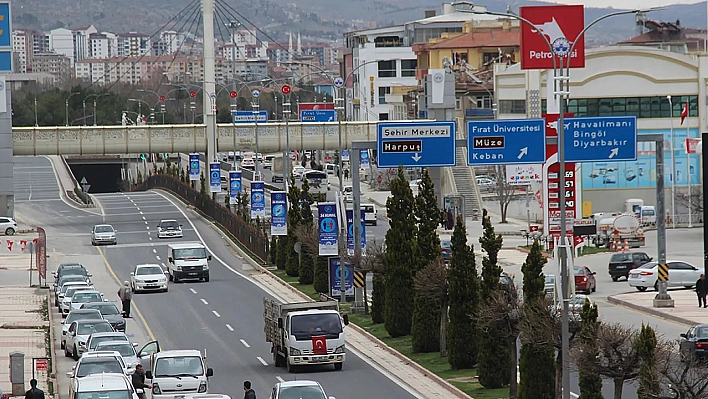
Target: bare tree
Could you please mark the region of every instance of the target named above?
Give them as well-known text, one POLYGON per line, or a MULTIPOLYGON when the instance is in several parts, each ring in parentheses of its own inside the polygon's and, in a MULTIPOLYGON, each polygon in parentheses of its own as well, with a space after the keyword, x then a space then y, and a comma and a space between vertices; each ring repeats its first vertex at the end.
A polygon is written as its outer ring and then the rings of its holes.
POLYGON ((416 291, 429 298, 438 299, 440 304, 440 353, 441 357, 447 356, 447 344, 448 304, 448 268, 440 256, 416 274, 414 284, 416 291))
POLYGON ((317 230, 312 226, 308 226, 298 225, 295 229, 295 234, 301 244, 301 248, 302 254, 315 258, 319 255, 319 239, 317 230))
POLYGON ((690 192, 690 194, 688 190, 681 190, 676 193, 676 204, 680 207, 690 208, 693 214, 698 215, 702 215, 703 211, 703 198, 701 186, 697 187, 692 187, 690 192))
POLYGON ((624 383, 635 379, 639 376, 640 358, 634 343, 638 333, 634 327, 626 327, 618 323, 608 324, 603 324, 598 325, 596 347, 586 347, 588 343, 580 343, 574 347, 572 355, 577 368, 586 373, 594 373, 612 380, 614 384, 614 399, 621 399, 624 383))
POLYGON ((656 352, 657 356, 657 369, 663 381, 666 391, 672 391, 665 397, 672 397, 678 399, 708 399, 708 363, 692 359, 684 361, 681 356, 675 349, 679 344, 675 341, 664 340, 659 342, 656 352))
POLYGON ((498 197, 500 205, 501 223, 507 223, 507 215, 508 207, 513 198, 516 190, 516 186, 507 183, 506 171, 506 167, 502 165, 503 166, 495 166, 497 187, 496 188, 497 197, 498 197))
POLYGON ((511 357, 511 369, 510 388, 509 399, 516 399, 518 392, 517 372, 518 360, 518 339, 521 333, 522 323, 524 314, 521 301, 512 281, 508 290, 504 290, 500 289, 493 292, 489 301, 482 305, 477 313, 478 321, 483 332, 489 330, 494 330, 502 333, 507 341, 511 357))
MULTIPOLYGON (((360 251, 358 256, 356 253, 345 258, 354 266, 356 270, 366 273, 370 272, 383 274, 385 271, 385 246, 382 242, 378 242, 375 238, 367 241, 365 251, 360 251)), ((318 239, 316 235, 315 237, 316 241, 318 239)))

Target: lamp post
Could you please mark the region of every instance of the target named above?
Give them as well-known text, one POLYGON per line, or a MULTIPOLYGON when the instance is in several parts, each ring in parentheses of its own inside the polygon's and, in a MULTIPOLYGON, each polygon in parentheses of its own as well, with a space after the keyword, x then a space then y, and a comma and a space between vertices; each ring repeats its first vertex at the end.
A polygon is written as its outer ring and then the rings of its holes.
POLYGON ((93 123, 94 126, 97 126, 97 99, 101 97, 105 96, 109 94, 110 93, 106 92, 96 96, 93 101, 93 106, 94 110, 93 114, 94 118, 93 123))
MULTIPOLYGON (((231 59, 232 73, 232 92, 237 94, 236 79, 236 61, 237 51, 235 35, 236 37, 236 30, 241 24, 235 21, 230 21, 226 26, 232 30, 232 34, 231 38, 232 44, 232 55, 231 59)), ((237 108, 237 95, 232 97, 230 106, 231 116, 233 127, 233 169, 236 170, 236 124, 233 115, 237 108)), ((256 161, 257 159, 257 153, 256 155, 256 161)))
MULTIPOLYGON (((669 103, 670 109, 670 140, 671 162, 672 166, 671 167, 671 205, 672 209, 671 212, 671 216, 672 228, 675 228, 675 221, 676 217, 675 210, 675 196, 676 174, 676 168, 674 150, 674 142, 673 109, 672 96, 667 94, 667 99, 669 103)), ((664 215, 660 215, 661 217, 665 217, 664 215)), ((690 192, 689 197, 690 199, 690 192)))
POLYGON ((65 100, 65 126, 69 126, 69 99, 73 96, 77 94, 79 94, 79 92, 72 92, 74 93, 70 93, 69 95, 65 100))
POLYGON ((34 96, 34 111, 35 123, 35 127, 38 127, 38 121, 37 104, 37 98, 38 97, 34 96))

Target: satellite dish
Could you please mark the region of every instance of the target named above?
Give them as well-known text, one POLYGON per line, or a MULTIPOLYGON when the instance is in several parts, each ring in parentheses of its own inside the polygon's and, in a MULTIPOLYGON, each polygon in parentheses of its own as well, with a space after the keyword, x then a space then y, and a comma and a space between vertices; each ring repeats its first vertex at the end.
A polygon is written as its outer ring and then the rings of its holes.
POLYGON ((297 242, 298 243, 295 243, 294 247, 294 251, 299 254, 301 250, 301 243, 297 242))

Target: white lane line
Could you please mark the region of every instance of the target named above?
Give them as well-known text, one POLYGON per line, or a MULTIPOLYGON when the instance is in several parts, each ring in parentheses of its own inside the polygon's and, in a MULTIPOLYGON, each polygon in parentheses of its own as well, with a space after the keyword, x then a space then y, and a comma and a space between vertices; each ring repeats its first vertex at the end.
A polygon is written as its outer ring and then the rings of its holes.
POLYGON ((159 262, 161 260, 160 256, 157 256, 156 254, 156 258, 159 262))
POLYGON ((151 237, 149 237, 149 240, 151 241, 154 239, 151 237))
POLYGON ((246 348, 250 348, 250 346, 244 339, 240 339, 240 341, 246 348))
POLYGON ((141 210, 140 213, 142 216, 144 214, 141 210))
MULTIPOLYGON (((193 288, 190 288, 190 290, 193 294, 197 294, 197 290, 196 292, 193 288)), ((164 268, 164 264, 163 262, 163 266, 164 268)))
POLYGON ((140 211, 140 208, 136 206, 136 210, 140 211))
POLYGON ((203 299, 200 299, 204 305, 208 305, 208 303, 205 299, 201 298, 203 299))
POLYGON ((261 357, 257 357, 257 358, 264 366, 268 366, 267 362, 261 357))
POLYGON ((275 376, 275 377, 278 381, 282 383, 286 381, 281 377, 279 376, 275 376))
POLYGON ((153 253, 157 253, 156 249, 153 249, 153 253))
POLYGON ((142 218, 145 222, 146 218, 145 215, 144 217, 143 215, 142 218))
POLYGON ((217 311, 212 311, 213 314, 218 318, 222 317, 221 316, 217 311))
MULTIPOLYGON (((143 222, 147 225, 149 223, 146 221, 143 222)), ((148 228, 149 230, 149 227, 148 228)))
POLYGON ((574 397, 575 398, 579 398, 579 395, 572 392, 570 392, 570 396, 574 397))
POLYGON ((227 329, 228 329, 233 332, 234 331, 233 327, 229 324, 226 324, 227 329))

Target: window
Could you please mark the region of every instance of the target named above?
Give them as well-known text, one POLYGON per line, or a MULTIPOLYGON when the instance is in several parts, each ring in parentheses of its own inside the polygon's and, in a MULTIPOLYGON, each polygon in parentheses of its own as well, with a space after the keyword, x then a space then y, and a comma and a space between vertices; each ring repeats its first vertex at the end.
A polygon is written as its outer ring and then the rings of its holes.
POLYGON ((378 105, 382 105, 386 104, 386 95, 391 93, 391 87, 379 87, 378 90, 378 105))
MULTIPOLYGON (((567 101, 567 106, 568 112, 580 117, 611 116, 635 116, 639 118, 668 118, 672 115, 672 111, 668 99, 664 96, 659 96, 655 97, 633 97, 582 99, 571 99, 567 101)), ((680 118, 681 113, 687 101, 689 105, 689 117, 698 117, 698 100, 697 96, 672 96, 673 115, 674 118, 680 118)), ((542 113, 546 113, 547 107, 546 100, 542 100, 542 113)))
POLYGON ((499 112, 502 114, 526 114, 526 100, 499 100, 499 112))
POLYGON ((389 114, 387 113, 379 113, 379 120, 382 121, 389 120, 389 114))
POLYGON ((483 64, 487 64, 493 62, 498 56, 499 58, 499 53, 497 52, 494 52, 490 53, 484 53, 483 56, 483 64))
POLYGON ((417 60, 415 59, 411 59, 409 60, 401 60, 401 76, 404 77, 415 77, 415 73, 417 68, 417 60))
POLYGON ((378 61, 378 77, 382 78, 391 77, 396 77, 396 60, 391 60, 389 61, 378 61))

